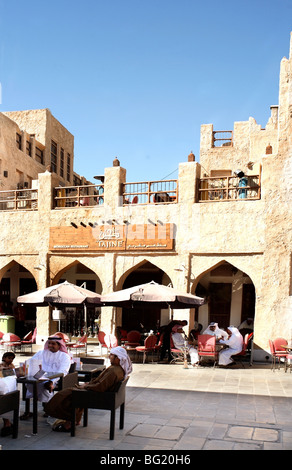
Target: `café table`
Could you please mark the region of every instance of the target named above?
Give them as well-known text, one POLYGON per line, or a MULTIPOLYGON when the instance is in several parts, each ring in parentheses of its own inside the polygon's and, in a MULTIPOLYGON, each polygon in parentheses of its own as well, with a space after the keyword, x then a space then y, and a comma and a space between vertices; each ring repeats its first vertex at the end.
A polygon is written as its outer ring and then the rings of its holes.
POLYGON ((23 399, 25 402, 25 415, 30 415, 30 398, 27 398, 26 395, 27 390, 26 385, 32 385, 32 389, 33 410, 32 414, 33 420, 33 434, 37 434, 38 428, 38 394, 37 392, 38 384, 55 378, 59 378, 63 377, 63 373, 47 373, 45 378, 39 377, 41 378, 36 378, 33 376, 25 376, 17 378, 17 383, 22 384, 23 395, 23 399))
POLYGON ((89 382, 91 379, 99 376, 101 372, 103 372, 106 368, 107 367, 103 364, 93 364, 87 363, 89 364, 82 364, 82 368, 75 368, 78 373, 78 381, 83 382, 89 382))

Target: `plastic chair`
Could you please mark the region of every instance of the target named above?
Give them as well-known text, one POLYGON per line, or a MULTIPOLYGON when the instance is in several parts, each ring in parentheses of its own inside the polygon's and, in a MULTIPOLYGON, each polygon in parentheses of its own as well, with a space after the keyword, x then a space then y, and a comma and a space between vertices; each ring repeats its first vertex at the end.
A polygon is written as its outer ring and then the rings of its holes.
POLYGON ((118 341, 115 335, 111 334, 109 334, 104 336, 104 341, 106 346, 108 350, 110 349, 118 346, 118 341))
POLYGON ((21 341, 21 352, 28 347, 30 348, 30 352, 32 353, 32 345, 36 343, 37 329, 36 327, 33 332, 31 330, 21 341))
POLYGON ((79 339, 76 343, 69 345, 67 345, 67 349, 71 350, 72 349, 76 351, 76 356, 78 351, 79 352, 79 355, 82 348, 85 352, 85 356, 87 353, 87 335, 85 335, 79 339))
POLYGON ((216 351, 216 337, 211 335, 199 335, 198 338, 198 347, 199 363, 202 357, 214 358, 214 368, 218 360, 219 353, 220 352, 216 351))
POLYGON ((12 437, 17 439, 18 433, 19 415, 19 411, 20 403, 19 405, 20 398, 20 394, 19 390, 18 390, 2 395, 0 395, 0 415, 4 414, 8 412, 13 411, 12 437))
POLYGON ((251 348, 249 348, 249 344, 252 339, 253 335, 253 333, 247 333, 244 337, 243 347, 241 352, 232 356, 234 358, 244 358, 248 356, 249 354, 250 358, 250 366, 251 364, 251 348))
POLYGON ((154 335, 150 335, 145 339, 144 346, 140 346, 136 347, 136 351, 141 352, 143 352, 143 363, 144 365, 147 354, 152 352, 152 363, 153 361, 153 352, 157 350, 156 349, 157 337, 154 335))
POLYGON ((99 331, 98 334, 98 339, 100 346, 100 354, 102 354, 102 349, 103 347, 107 348, 107 346, 104 340, 105 336, 105 333, 101 331, 99 331))
POLYGON ((140 332, 135 330, 131 330, 127 335, 127 341, 125 342, 125 346, 128 347, 135 347, 140 346, 141 334, 140 332))
POLYGON ((185 356, 184 352, 180 349, 175 348, 175 346, 172 338, 172 334, 170 334, 170 344, 172 360, 170 361, 171 365, 173 363, 184 362, 185 360, 185 356))
POLYGON ((124 425, 125 399, 126 387, 129 377, 127 378, 117 384, 116 390, 112 392, 107 392, 101 393, 88 390, 72 390, 72 405, 71 428, 71 436, 75 437, 75 422, 76 418, 75 413, 76 408, 84 408, 83 421, 83 426, 86 427, 88 422, 88 408, 95 409, 111 410, 110 427, 110 432, 109 437, 112 441, 114 439, 115 425, 115 410, 120 406, 120 429, 123 429, 124 425))
POLYGON ((61 337, 65 343, 68 343, 69 342, 69 338, 68 335, 64 334, 66 333, 59 332, 55 332, 53 336, 61 337))
POLYGON ((18 349, 21 349, 21 338, 13 333, 4 333, 4 334, 2 338, 2 343, 6 352, 10 350, 15 352, 17 348, 18 349))
POLYGON ((280 364, 281 358, 284 358, 286 361, 287 351, 281 346, 289 343, 283 338, 278 338, 274 340, 269 340, 270 351, 272 356, 272 365, 271 369, 274 371, 276 367, 276 362, 278 358, 279 370, 280 368, 280 364))

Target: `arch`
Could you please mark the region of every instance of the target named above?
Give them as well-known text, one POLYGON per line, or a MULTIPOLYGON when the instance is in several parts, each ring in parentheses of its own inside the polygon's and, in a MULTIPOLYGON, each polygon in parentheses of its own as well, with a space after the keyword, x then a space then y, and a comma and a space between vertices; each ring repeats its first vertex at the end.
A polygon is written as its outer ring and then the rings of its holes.
POLYGON ((204 270, 199 273, 195 278, 191 288, 191 293, 195 293, 198 285, 203 276, 204 276, 209 272, 226 263, 229 264, 234 267, 234 268, 243 272, 249 277, 254 285, 255 285, 255 283, 253 279, 253 274, 250 273, 245 270, 245 266, 243 266, 244 263, 241 264, 238 259, 236 262, 232 262, 232 263, 228 261, 224 258, 221 259, 221 260, 214 264, 214 263, 209 266, 204 270))
MULTIPOLYGON (((1 268, 0 269, 0 283, 3 277, 6 273, 8 271, 16 264, 24 268, 25 269, 35 278, 35 277, 29 266, 25 263, 20 262, 14 259, 13 258, 10 262, 1 268)), ((36 279, 35 280, 36 282, 36 279)))
POLYGON ((231 263, 225 259, 221 260, 211 265, 197 276, 192 287, 192 293, 197 295, 206 297, 208 300, 207 304, 195 310, 195 320, 202 324, 204 329, 212 320, 220 324, 218 325, 225 328, 230 324, 238 326, 249 317, 255 318, 256 306, 256 293, 255 286, 250 276, 240 268, 240 263, 231 263))
MULTIPOLYGON (((123 288, 125 282, 129 275, 134 272, 138 270, 147 264, 152 265, 154 270, 159 270, 164 272, 167 276, 169 280, 167 284, 172 282, 170 277, 168 275, 161 267, 156 264, 152 263, 153 262, 146 258, 141 261, 124 272, 120 278, 117 283, 117 290, 119 290, 123 288)), ((151 282, 151 280, 156 280, 154 279, 149 279, 149 281, 144 281, 147 282, 151 282)), ((139 283, 138 282, 134 285, 138 285, 139 283)))
POLYGON ((36 326, 36 307, 29 305, 22 307, 17 304, 17 297, 37 290, 37 282, 33 274, 28 267, 14 259, 0 269, 0 301, 2 313, 6 313, 8 315, 14 315, 15 319, 14 331, 10 332, 15 333, 20 337, 22 337, 36 326))
MULTIPOLYGON (((101 312, 101 308, 93 305, 86 307, 86 316, 85 314, 84 305, 76 307, 66 307, 62 309, 65 314, 65 319, 60 322, 60 330, 71 336, 81 336, 86 330, 90 336, 97 336, 98 330, 98 326, 97 322, 101 312)), ((99 276, 86 264, 76 259, 65 266, 63 265, 51 281, 52 281, 52 285, 60 283, 66 280, 71 283, 80 286, 82 286, 91 291, 101 294, 102 290, 102 286, 99 276)))
MULTIPOLYGON (((119 308, 117 312, 116 324, 123 327, 127 330, 136 329, 142 332, 153 330, 156 331, 160 326, 162 324, 168 323, 169 319, 169 311, 153 306, 150 309, 143 306, 128 309, 124 308, 123 309, 119 308)), ((121 277, 118 282, 118 288, 117 290, 131 287, 153 281, 161 284, 167 285, 172 281, 165 271, 149 260, 145 258, 140 262, 126 271, 121 277)))

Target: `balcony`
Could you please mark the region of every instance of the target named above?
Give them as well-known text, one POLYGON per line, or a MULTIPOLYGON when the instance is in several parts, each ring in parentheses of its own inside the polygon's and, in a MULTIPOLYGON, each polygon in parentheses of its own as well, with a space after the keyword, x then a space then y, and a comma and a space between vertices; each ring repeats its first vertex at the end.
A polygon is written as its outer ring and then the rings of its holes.
POLYGON ((58 187, 54 189, 54 209, 74 208, 79 207, 92 207, 104 204, 104 184, 99 184, 97 185, 70 186, 62 187, 58 187))
POLYGON ((140 182, 129 183, 125 183, 123 187, 123 205, 132 204, 138 204, 142 205, 149 204, 172 204, 178 202, 178 197, 177 180, 164 180, 160 181, 140 182))
POLYGON ((212 134, 213 140, 212 146, 213 148, 222 147, 229 147, 233 146, 233 131, 213 131, 213 136, 212 134))
POLYGON ((217 177, 204 177, 199 180, 199 202, 217 202, 241 200, 256 200, 260 199, 261 195, 260 175, 248 175, 241 178, 235 176, 217 177))
POLYGON ((16 190, 0 191, 0 211, 8 211, 29 210, 38 210, 38 191, 35 189, 22 189, 20 190, 16 190))

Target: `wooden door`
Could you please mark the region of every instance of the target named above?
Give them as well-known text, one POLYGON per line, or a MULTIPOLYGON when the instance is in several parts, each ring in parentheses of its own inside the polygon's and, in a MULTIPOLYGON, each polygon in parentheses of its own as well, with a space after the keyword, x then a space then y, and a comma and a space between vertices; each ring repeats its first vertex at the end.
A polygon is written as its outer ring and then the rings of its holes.
POLYGON ((209 323, 214 322, 218 323, 219 328, 227 328, 230 324, 230 313, 231 305, 232 287, 232 283, 210 283, 209 287, 210 291, 209 312, 209 323))

